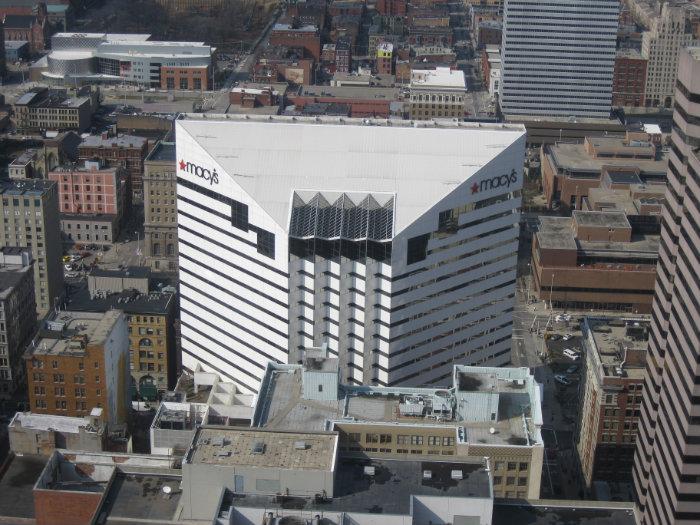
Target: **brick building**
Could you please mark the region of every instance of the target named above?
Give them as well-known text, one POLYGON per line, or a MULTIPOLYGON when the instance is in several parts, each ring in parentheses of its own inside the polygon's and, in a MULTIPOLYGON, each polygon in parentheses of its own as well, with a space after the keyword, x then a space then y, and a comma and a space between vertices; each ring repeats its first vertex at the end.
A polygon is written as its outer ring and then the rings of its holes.
POLYGON ((319 103, 326 103, 347 104, 350 108, 350 116, 362 118, 370 117, 387 118, 391 115, 391 103, 400 100, 400 90, 395 88, 371 88, 349 87, 319 86, 302 86, 296 93, 288 92, 287 99, 299 109, 301 109, 310 104, 319 103))
POLYGON ((151 277, 150 269, 141 267, 128 267, 124 270, 109 270, 93 269, 88 277, 88 286, 70 295, 70 306, 73 311, 88 312, 108 312, 112 310, 121 310, 125 313, 128 333, 129 369, 130 376, 129 389, 132 395, 139 394, 143 399, 154 400, 159 394, 174 388, 178 376, 180 360, 176 350, 174 326, 177 304, 175 289, 171 287, 157 287, 151 277))
POLYGON ((561 308, 619 310, 637 313, 650 313, 654 290, 656 264, 658 260, 659 236, 658 207, 650 225, 641 220, 634 225, 623 211, 574 211, 572 217, 559 217, 541 216, 538 230, 534 236, 532 246, 532 292, 536 298, 561 308))
POLYGON ((50 131, 63 131, 72 130, 82 132, 90 126, 94 105, 91 97, 87 96, 72 97, 68 96, 65 90, 56 90, 43 87, 39 87, 30 90, 19 97, 13 105, 14 119, 17 130, 23 132, 50 131))
POLYGON ((649 136, 645 134, 632 135, 628 133, 626 137, 585 137, 582 143, 567 143, 543 144, 541 148, 541 172, 543 191, 548 207, 561 210, 580 209, 582 198, 587 196, 590 189, 600 187, 605 173, 611 174, 614 184, 624 184, 624 180, 629 180, 628 184, 655 183, 666 183, 666 161, 660 158, 656 146, 649 140, 640 140, 649 136))
POLYGON ((386 42, 382 42, 377 47, 376 67, 378 74, 385 74, 390 75, 393 71, 393 44, 386 42))
POLYGON ((407 0, 378 0, 376 5, 376 9, 379 14, 385 16, 405 16, 407 11, 407 0))
POLYGON ((270 46, 261 54, 253 68, 252 79, 254 83, 267 84, 281 82, 286 82, 297 85, 306 85, 313 84, 315 76, 315 69, 314 58, 301 58, 302 54, 299 49, 295 49, 284 46, 274 47, 270 46))
POLYGON ((29 43, 30 53, 35 54, 44 50, 48 41, 50 28, 48 22, 45 4, 41 3, 37 5, 36 13, 24 15, 18 14, 9 14, 4 16, 3 24, 4 28, 4 39, 8 41, 25 41, 29 43))
POLYGON ((274 25, 270 35, 270 46, 286 46, 292 48, 298 48, 302 49, 317 62, 320 60, 321 48, 321 41, 318 27, 313 25, 302 25, 295 21, 292 23, 278 23, 274 25))
POLYGON ((200 66, 182 67, 173 67, 165 66, 161 67, 161 89, 172 90, 182 90, 205 91, 210 89, 210 67, 205 65, 200 66))
POLYGON ((83 139, 78 149, 79 161, 99 160, 101 165, 108 168, 121 168, 125 170, 126 196, 125 210, 129 209, 131 200, 138 201, 142 200, 143 184, 142 179, 145 159, 148 152, 148 139, 139 136, 123 134, 111 137, 107 132, 100 135, 91 135, 83 139))
POLYGON ((82 417, 90 414, 93 408, 103 408, 102 419, 110 425, 125 423, 128 411, 129 359, 129 343, 126 318, 120 310, 110 310, 104 313, 61 311, 47 319, 25 354, 29 398, 32 411, 37 413, 82 417))
POLYGON ((123 209, 125 188, 122 182, 122 168, 101 168, 99 161, 85 161, 84 168, 59 168, 58 170, 49 172, 48 179, 57 182, 59 198, 59 211, 64 214, 104 214, 115 215, 121 218, 123 209))
POLYGON ((631 482, 633 465, 644 382, 646 357, 650 327, 649 317, 613 318, 586 317, 582 324, 582 337, 583 365, 580 414, 586 415, 577 422, 575 443, 578 456, 578 468, 589 490, 594 481, 619 482, 631 482))
POLYGON ((362 16, 365 9, 365 4, 364 0, 332 0, 328 8, 328 12, 331 17, 347 15, 356 16, 362 16))
POLYGON ((352 68, 352 48, 350 38, 342 37, 337 40, 335 47, 335 67, 336 72, 349 73, 352 68))
POLYGON ((286 91, 287 84, 278 83, 274 84, 264 84, 244 83, 231 89, 229 93, 229 103, 233 105, 240 106, 247 108, 253 108, 267 106, 278 106, 283 98, 286 91))
POLYGON ((644 107, 645 88, 647 71, 647 60, 637 50, 619 50, 616 56, 613 76, 612 93, 612 106, 623 106, 644 107))

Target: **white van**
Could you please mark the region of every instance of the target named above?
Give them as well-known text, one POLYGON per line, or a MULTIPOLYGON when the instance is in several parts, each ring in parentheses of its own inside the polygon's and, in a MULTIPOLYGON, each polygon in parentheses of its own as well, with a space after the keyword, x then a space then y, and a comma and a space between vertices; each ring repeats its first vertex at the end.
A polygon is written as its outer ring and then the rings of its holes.
POLYGON ((562 354, 566 357, 575 361, 579 359, 581 355, 577 352, 573 350, 569 349, 564 349, 562 354))

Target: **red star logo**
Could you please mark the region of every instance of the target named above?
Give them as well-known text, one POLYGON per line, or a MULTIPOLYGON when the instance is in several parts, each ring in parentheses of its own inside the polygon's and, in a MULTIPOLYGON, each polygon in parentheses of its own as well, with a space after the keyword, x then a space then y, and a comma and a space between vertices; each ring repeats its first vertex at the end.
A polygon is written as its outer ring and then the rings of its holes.
POLYGON ((477 193, 479 189, 479 185, 476 183, 474 183, 471 187, 472 194, 473 194, 477 193))
POLYGON ((180 170, 184 171, 186 168, 186 162, 185 164, 184 160, 180 160, 179 165, 180 170))

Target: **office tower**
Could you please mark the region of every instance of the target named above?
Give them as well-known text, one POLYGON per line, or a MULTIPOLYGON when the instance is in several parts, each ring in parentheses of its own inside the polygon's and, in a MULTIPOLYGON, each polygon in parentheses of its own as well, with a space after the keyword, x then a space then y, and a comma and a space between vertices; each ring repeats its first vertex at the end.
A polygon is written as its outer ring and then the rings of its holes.
POLYGON ((58 190, 55 182, 46 180, 33 179, 29 180, 8 180, 0 181, 0 212, 5 226, 0 230, 0 246, 25 247, 31 249, 34 262, 34 285, 37 313, 42 316, 55 306, 55 302, 63 295, 63 269, 61 259, 62 249, 58 202, 58 190))
POLYGON ((609 118, 611 106, 613 73, 616 51, 616 39, 618 24, 619 0, 553 0, 545 2, 538 0, 505 0, 504 27, 502 46, 502 78, 500 107, 505 116, 514 119, 527 116, 556 117, 584 117, 609 118))
POLYGON ((22 356, 35 328, 36 320, 36 311, 32 260, 30 250, 14 247, 2 247, 0 253, 0 400, 11 398, 24 377, 24 364, 22 356))
POLYGON ((126 423, 129 404, 129 342, 126 318, 121 310, 110 310, 104 313, 60 311, 46 319, 42 328, 25 352, 25 359, 31 412, 78 417, 88 416, 95 407, 101 410, 102 419, 110 425, 126 423))
POLYGON ((665 3, 662 7, 660 15, 651 19, 651 24, 648 31, 644 32, 642 36, 642 56, 647 59, 647 65, 645 89, 645 104, 649 106, 663 106, 668 108, 672 107, 673 102, 677 67, 681 50, 691 43, 693 36, 689 21, 687 21, 685 11, 682 6, 665 3))
POLYGON ((176 167, 175 144, 171 142, 160 141, 149 154, 144 163, 143 185, 144 189, 144 255, 146 259, 146 264, 155 270, 166 271, 177 271, 177 231, 176 178, 175 173, 176 167))
POLYGON ((697 152, 700 135, 696 122, 700 117, 697 101, 700 97, 700 48, 689 48, 681 52, 675 96, 677 107, 673 116, 674 124, 669 158, 667 202, 663 212, 660 255, 652 314, 652 326, 647 364, 647 373, 635 462, 634 477, 642 525, 697 524, 700 520, 700 428, 698 386, 700 382, 700 334, 698 322, 700 318, 700 281, 698 270, 700 263, 700 159, 697 152))
POLYGON ((330 354, 339 358, 343 381, 355 384, 398 385, 447 384, 454 364, 502 365, 509 362, 524 139, 524 128, 519 125, 485 125, 449 121, 416 123, 358 119, 233 116, 222 118, 189 115, 177 120, 178 233, 183 366, 192 370, 197 365, 231 379, 248 392, 257 392, 267 362, 299 362, 304 348, 327 344, 330 354))

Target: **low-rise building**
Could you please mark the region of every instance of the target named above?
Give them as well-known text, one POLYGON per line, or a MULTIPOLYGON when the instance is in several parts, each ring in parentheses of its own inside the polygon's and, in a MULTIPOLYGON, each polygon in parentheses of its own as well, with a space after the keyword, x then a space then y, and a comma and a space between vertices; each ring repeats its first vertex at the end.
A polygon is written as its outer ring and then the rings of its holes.
POLYGON ((315 60, 311 58, 304 58, 305 54, 302 49, 284 46, 271 46, 262 51, 253 69, 252 76, 253 83, 266 84, 285 82, 295 85, 308 85, 313 84, 315 76, 315 60))
POLYGON ((16 62, 19 60, 27 58, 30 52, 29 42, 25 40, 21 40, 11 41, 9 40, 4 42, 5 61, 12 63, 16 62))
POLYGON ((574 211, 572 217, 558 217, 540 216, 539 228, 534 237, 532 247, 532 264, 533 292, 535 297, 556 307, 611 310, 620 310, 638 313, 650 313, 654 292, 659 243, 659 228, 658 217, 650 217, 656 221, 656 233, 650 234, 647 228, 635 229, 623 211, 574 211))
POLYGON ((124 270, 109 270, 93 269, 87 277, 88 285, 75 290, 67 299, 68 308, 75 311, 86 312, 108 312, 112 310, 122 310, 126 316, 128 336, 129 365, 131 378, 130 385, 131 396, 138 394, 142 399, 152 400, 175 385, 180 365, 175 343, 174 322, 177 305, 177 300, 174 288, 167 286, 158 288, 152 281, 149 269, 141 267, 128 267, 124 270))
POLYGON ((275 23, 270 34, 270 46, 285 46, 291 48, 298 48, 304 50, 304 55, 300 58, 309 57, 313 58, 317 63, 320 59, 321 49, 321 40, 318 27, 314 25, 302 24, 297 19, 289 23, 275 23))
POLYGON ((466 523, 491 523, 493 508, 492 474, 488 460, 481 458, 476 460, 427 458, 395 461, 376 458, 348 458, 341 450, 342 432, 314 430, 282 431, 204 426, 198 429, 182 464, 183 518, 209 521, 217 516, 245 515, 249 523, 263 523, 268 512, 282 516, 281 520, 294 521, 303 516, 322 515, 332 523, 342 523, 345 519, 361 525, 367 525, 381 513, 385 522, 394 517, 398 522, 430 522, 442 524, 462 520, 466 523), (283 510, 291 500, 295 502, 294 510, 283 510), (280 494, 272 503, 270 495, 280 494))
POLYGON ((644 383, 648 342, 651 322, 649 317, 620 318, 586 317, 582 325, 582 343, 584 369, 582 374, 580 414, 586 415, 578 420, 576 434, 576 447, 578 454, 578 467, 588 490, 595 481, 618 482, 631 482, 644 383))
POLYGON ((193 438, 198 427, 204 425, 237 426, 250 426, 253 416, 255 395, 241 393, 234 383, 222 381, 218 374, 204 372, 199 368, 192 376, 181 375, 174 392, 168 392, 159 406, 153 419, 150 429, 150 445, 152 454, 167 455, 184 455, 193 438))
POLYGON ((143 195, 143 178, 144 162, 148 152, 148 139, 136 135, 122 134, 111 136, 108 132, 100 135, 90 135, 84 138, 78 148, 79 160, 83 162, 95 160, 99 161, 101 166, 108 168, 120 168, 124 170, 125 176, 124 181, 127 201, 124 206, 125 211, 129 210, 131 201, 141 202, 143 195))
POLYGON ((434 70, 412 70, 410 85, 410 118, 414 120, 428 120, 436 118, 456 118, 461 119, 465 117, 466 83, 464 72, 460 70, 452 70, 448 68, 439 67, 434 70))
POLYGON ((229 94, 229 103, 235 105, 247 108, 254 108, 264 106, 279 106, 287 89, 287 83, 262 84, 248 83, 242 83, 232 88, 229 94))
POLYGON ((54 131, 61 131, 70 130, 83 131, 90 126, 93 109, 91 98, 86 96, 70 97, 65 91, 46 88, 34 88, 18 98, 13 107, 16 129, 21 132, 54 131))
POLYGON ((31 148, 24 151, 9 163, 8 168, 8 174, 10 179, 27 179, 34 178, 35 172, 35 166, 37 162, 37 149, 31 148))
POLYGON ((73 417, 34 413, 30 412, 17 412, 8 425, 10 448, 15 454, 51 455, 56 449, 72 449, 85 451, 98 452, 106 450, 107 438, 106 424, 101 418, 101 409, 95 407, 89 416, 81 417, 73 417))
POLYGON ((24 383, 25 371, 22 355, 34 332, 36 321, 36 307, 34 289, 33 262, 30 249, 3 246, 0 250, 0 400, 9 400, 24 383))
POLYGON ((382 42, 377 45, 376 68, 378 73, 390 75, 393 73, 393 44, 388 42, 382 42))
POLYGON ((58 187, 61 218, 61 230, 64 242, 69 244, 82 243, 110 246, 117 239, 125 200, 125 189, 123 168, 101 168, 99 161, 85 161, 84 168, 62 168, 49 172, 48 178, 56 182, 58 187))
POLYGON ((495 497, 535 499, 539 497, 544 447, 540 430, 542 423, 540 389, 528 369, 454 366, 451 387, 441 389, 356 386, 340 383, 337 359, 326 358, 322 348, 305 351, 304 365, 269 364, 261 384, 254 414, 253 427, 281 431, 337 431, 340 435, 338 446, 343 457, 421 461, 471 461, 488 457, 493 474, 495 497))
POLYGON ((28 41, 30 54, 38 54, 44 50, 48 41, 49 33, 50 29, 46 9, 46 5, 42 3, 37 3, 37 9, 31 14, 8 14, 3 17, 3 32, 5 41, 28 41))
MULTIPOLYGON (((625 172, 636 174, 630 180, 630 184, 666 183, 667 160, 661 157, 656 145, 648 140, 639 140, 628 135, 625 137, 612 137, 606 136, 596 137, 586 136, 582 143, 558 142, 554 144, 543 143, 540 154, 543 191, 548 207, 565 210, 581 209, 582 199, 587 196, 590 189, 600 187, 605 173, 625 172)), ((625 179, 626 175, 617 178, 625 179)))
POLYGON ((24 355, 27 371, 28 394, 32 411, 38 413, 82 417, 90 414, 93 408, 103 408, 102 418, 108 425, 123 424, 127 418, 129 381, 129 342, 126 318, 120 310, 110 310, 103 313, 59 311, 47 318, 24 355))
POLYGON ((395 88, 363 87, 309 86, 301 86, 294 92, 289 92, 287 98, 298 109, 302 109, 309 104, 324 103, 347 104, 350 109, 350 116, 362 118, 368 117, 381 118, 388 118, 392 113, 392 104, 399 101, 401 97, 400 89, 395 88))

